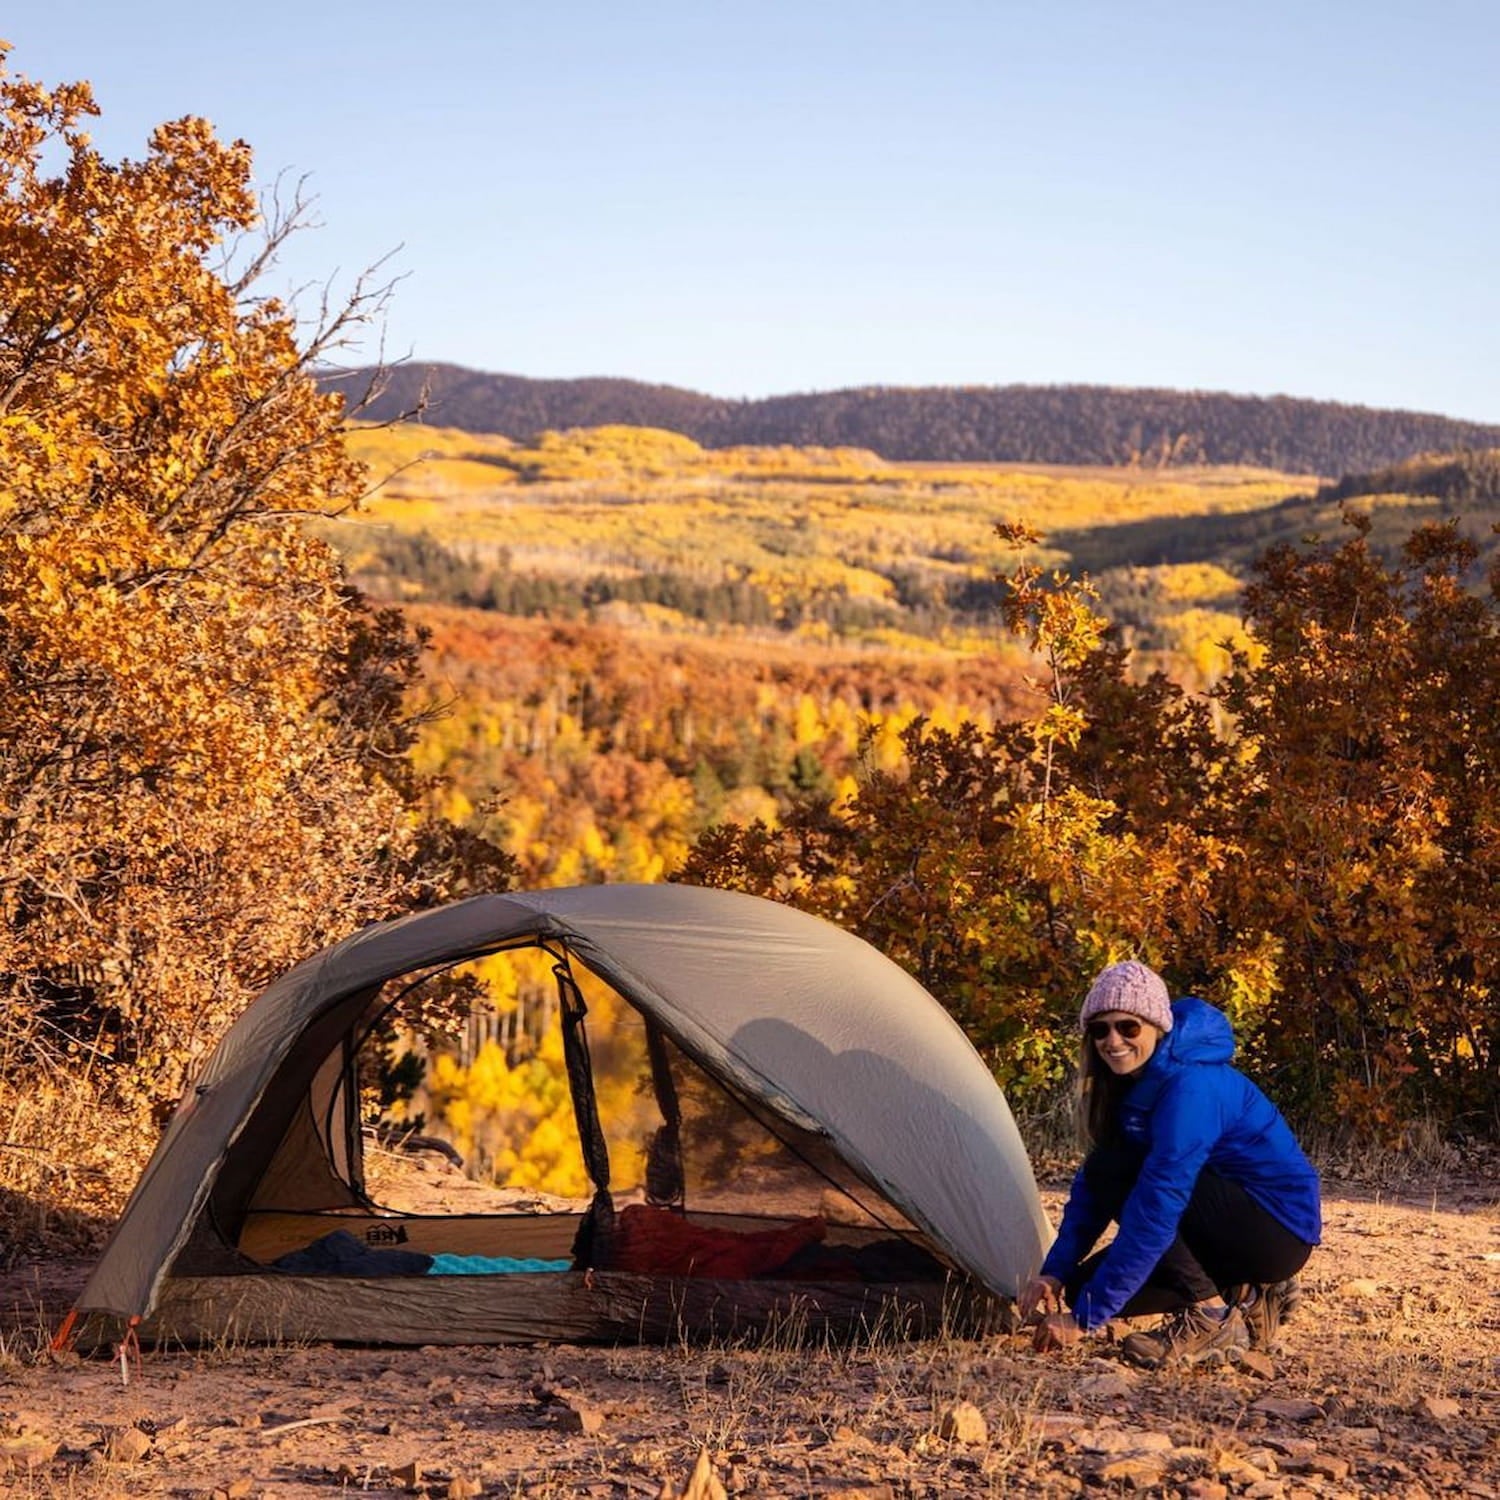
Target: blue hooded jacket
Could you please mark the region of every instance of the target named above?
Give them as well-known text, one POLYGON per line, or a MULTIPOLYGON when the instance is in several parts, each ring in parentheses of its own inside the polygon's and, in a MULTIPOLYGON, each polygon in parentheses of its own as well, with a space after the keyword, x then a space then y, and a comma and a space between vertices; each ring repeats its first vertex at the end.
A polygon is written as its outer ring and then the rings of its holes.
MULTIPOLYGON (((1073 1311, 1079 1326, 1092 1330, 1116 1316, 1141 1286, 1172 1242, 1199 1175, 1205 1167, 1238 1184, 1295 1236, 1312 1246, 1320 1241, 1321 1217, 1318 1177, 1279 1111, 1253 1083, 1228 1064, 1236 1048, 1232 1030, 1221 1010, 1191 996, 1172 1004, 1173 1022, 1121 1103, 1120 1124, 1125 1137, 1147 1153, 1121 1214, 1117 1235, 1075 1301, 1073 1311)), ((1088 1254, 1110 1221, 1108 1211, 1099 1205, 1080 1170, 1074 1179, 1057 1237, 1044 1262, 1041 1273, 1064 1280, 1088 1254)))

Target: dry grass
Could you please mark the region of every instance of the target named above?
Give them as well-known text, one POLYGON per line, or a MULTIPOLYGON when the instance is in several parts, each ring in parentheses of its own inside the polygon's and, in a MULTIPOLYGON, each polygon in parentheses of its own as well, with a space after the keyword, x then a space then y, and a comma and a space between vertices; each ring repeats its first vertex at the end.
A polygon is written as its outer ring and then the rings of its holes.
POLYGON ((5 1120, 4 1139, 0 1139, 0 1269, 7 1269, 39 1253, 78 1253, 98 1247, 108 1217, 119 1210, 122 1186, 139 1174, 147 1154, 144 1140, 135 1143, 127 1122, 110 1118, 85 1080, 33 1071, 17 1079, 0 1071, 0 1119, 5 1120))

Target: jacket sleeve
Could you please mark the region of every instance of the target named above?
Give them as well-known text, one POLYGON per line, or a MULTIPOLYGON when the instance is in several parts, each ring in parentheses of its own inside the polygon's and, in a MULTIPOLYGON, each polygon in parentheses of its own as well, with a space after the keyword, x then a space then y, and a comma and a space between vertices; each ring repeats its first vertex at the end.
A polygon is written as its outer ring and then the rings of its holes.
POLYGON ((1090 1252, 1109 1221, 1109 1214, 1099 1206, 1080 1168, 1073 1179, 1056 1237, 1044 1260, 1039 1274, 1066 1281, 1086 1255, 1090 1252))
POLYGON ((1198 1178, 1224 1128, 1224 1100, 1215 1075, 1219 1069, 1198 1066, 1186 1070, 1165 1087, 1149 1114, 1150 1148, 1120 1216, 1118 1233, 1088 1282, 1080 1289, 1073 1310, 1080 1327, 1093 1330, 1117 1315, 1146 1280, 1172 1242, 1198 1178))

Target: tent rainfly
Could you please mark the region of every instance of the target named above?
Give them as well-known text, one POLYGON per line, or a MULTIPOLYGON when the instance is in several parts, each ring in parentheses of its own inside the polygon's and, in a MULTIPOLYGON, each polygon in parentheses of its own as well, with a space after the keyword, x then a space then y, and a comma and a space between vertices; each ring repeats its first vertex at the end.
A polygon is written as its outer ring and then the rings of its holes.
POLYGON ((771 1327, 851 1334, 878 1326, 908 1334, 983 1322, 1036 1270, 1050 1236, 1028 1159, 1001 1090, 958 1026, 919 983, 863 940, 805 912, 741 893, 664 884, 596 886, 483 896, 371 926, 305 960, 266 989, 233 1024, 178 1107, 59 1339, 97 1347, 133 1333, 144 1341, 312 1339, 389 1344, 628 1341, 740 1335, 771 1327), (360 1112, 359 1046, 415 985, 502 951, 537 948, 554 964, 566 1071, 591 1195, 546 1210, 429 1216, 379 1205, 366 1189, 360 1112), (615 1141, 596 1074, 614 1038, 596 1035, 573 963, 620 999, 608 1009, 637 1028, 640 1044, 619 1096, 650 1103, 652 1127, 637 1150, 615 1141), (640 1184, 621 1181, 621 1162, 646 1163, 640 1184))

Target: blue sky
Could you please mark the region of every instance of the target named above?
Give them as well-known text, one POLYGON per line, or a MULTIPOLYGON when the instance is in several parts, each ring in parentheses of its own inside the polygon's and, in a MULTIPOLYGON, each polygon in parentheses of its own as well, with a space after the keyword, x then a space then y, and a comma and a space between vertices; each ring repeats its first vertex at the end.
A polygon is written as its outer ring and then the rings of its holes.
POLYGON ((104 112, 94 136, 108 156, 141 155, 153 123, 194 112, 254 146, 259 180, 306 175, 321 225, 290 244, 276 282, 341 287, 382 256, 401 277, 385 327, 386 354, 534 376, 620 375, 737 397, 848 386, 1083 382, 1309 396, 1500 422, 1500 159, 1500 6, 1489 0, 1264 0, 1254 6, 1171 1, 831 0, 390 3, 313 0, 211 8, 196 0, 49 0, 0 20, 14 70, 47 82, 89 78, 104 112))

